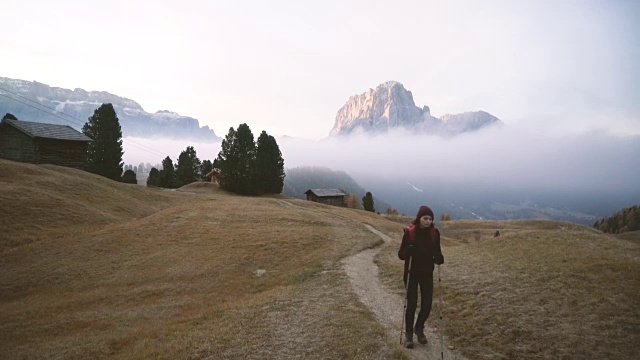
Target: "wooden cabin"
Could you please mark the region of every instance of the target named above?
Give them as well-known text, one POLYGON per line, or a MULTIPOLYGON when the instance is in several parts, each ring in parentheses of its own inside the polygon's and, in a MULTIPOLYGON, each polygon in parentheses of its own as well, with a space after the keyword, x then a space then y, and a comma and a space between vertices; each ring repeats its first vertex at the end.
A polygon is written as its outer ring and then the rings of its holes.
POLYGON ((312 201, 329 205, 338 206, 345 206, 344 196, 345 198, 346 194, 338 189, 310 189, 305 192, 308 201, 312 201))
POLYGON ((89 143, 94 140, 69 126, 52 124, 29 122, 17 120, 5 119, 0 124, 0 158, 16 161, 39 164, 52 164, 86 170, 87 148, 89 143))
POLYGON ((219 184, 220 183, 221 175, 218 170, 214 169, 205 175, 205 177, 211 177, 211 182, 212 184, 217 183, 219 184))

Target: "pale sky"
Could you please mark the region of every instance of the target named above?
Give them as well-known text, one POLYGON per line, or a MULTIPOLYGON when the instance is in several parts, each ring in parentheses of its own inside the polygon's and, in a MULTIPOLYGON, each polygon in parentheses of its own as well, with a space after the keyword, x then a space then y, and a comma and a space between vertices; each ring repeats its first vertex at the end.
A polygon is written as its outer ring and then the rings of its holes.
POLYGON ((57 1, 3 0, 2 5, 2 30, 0 34, 0 76, 35 81, 63 88, 105 91, 135 100, 147 111, 169 110, 197 119, 223 137, 229 128, 247 122, 255 135, 264 130, 275 136, 287 135, 313 140, 326 137, 334 124, 336 112, 351 97, 390 79, 401 82, 412 92, 417 106, 429 105, 434 116, 482 109, 498 117, 508 125, 581 133, 602 129, 618 134, 640 134, 640 1, 373 1, 283 1, 57 1))

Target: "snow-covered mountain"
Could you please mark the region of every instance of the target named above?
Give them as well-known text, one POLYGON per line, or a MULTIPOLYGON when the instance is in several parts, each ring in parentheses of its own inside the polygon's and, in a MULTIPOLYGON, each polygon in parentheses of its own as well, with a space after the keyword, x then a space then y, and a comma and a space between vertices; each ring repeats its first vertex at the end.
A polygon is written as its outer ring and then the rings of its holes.
POLYGON ((359 95, 352 96, 337 113, 335 123, 330 132, 330 136, 347 135, 355 131, 363 131, 367 133, 387 133, 390 129, 402 127, 412 131, 423 133, 443 135, 454 135, 466 132, 475 131, 488 126, 504 124, 498 118, 484 111, 468 112, 461 114, 446 114, 439 118, 432 116, 428 106, 419 107, 415 105, 411 91, 406 90, 402 84, 396 81, 388 81, 359 95))
POLYGON ((159 111, 155 113, 148 113, 135 101, 102 91, 87 91, 78 88, 74 90, 53 87, 34 81, 27 81, 0 77, 0 117, 9 112, 21 120, 57 124, 69 125, 79 130, 99 106, 104 103, 111 103, 115 108, 124 136, 147 138, 155 138, 160 137, 172 139, 185 139, 203 142, 215 142, 220 140, 213 130, 206 126, 201 127, 197 119, 167 111, 159 111))

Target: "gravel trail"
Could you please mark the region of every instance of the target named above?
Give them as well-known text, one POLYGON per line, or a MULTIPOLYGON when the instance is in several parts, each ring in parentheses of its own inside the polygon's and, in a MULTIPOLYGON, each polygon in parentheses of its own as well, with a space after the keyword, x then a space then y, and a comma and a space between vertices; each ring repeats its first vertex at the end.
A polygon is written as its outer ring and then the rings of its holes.
MULTIPOLYGON (((384 327, 388 337, 399 343, 400 339, 400 331, 403 314, 404 299, 386 288, 379 279, 377 266, 374 262, 375 255, 381 250, 382 246, 363 251, 345 259, 343 267, 349 278, 354 291, 358 296, 361 302, 372 312, 379 323, 384 327)), ((438 317, 436 305, 438 299, 434 299, 434 308, 427 323, 427 327, 425 333, 428 339, 428 344, 424 345, 418 343, 414 335, 414 349, 405 349, 406 353, 414 359, 435 359, 466 360, 463 356, 455 351, 448 349, 445 338, 443 353, 441 353, 440 336, 436 329, 429 327, 438 317)), ((368 225, 364 226, 383 239, 386 244, 391 243, 391 238, 368 225)), ((437 286, 437 276, 434 280, 434 286, 437 286)))

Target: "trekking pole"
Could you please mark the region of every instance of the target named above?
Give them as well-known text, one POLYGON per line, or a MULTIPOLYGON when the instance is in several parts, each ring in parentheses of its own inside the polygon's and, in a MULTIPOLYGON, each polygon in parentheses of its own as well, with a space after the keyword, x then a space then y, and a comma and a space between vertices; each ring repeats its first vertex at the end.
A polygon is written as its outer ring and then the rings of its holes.
POLYGON ((400 344, 402 344, 402 338, 404 330, 404 326, 405 322, 407 305, 408 297, 408 288, 409 284, 411 267, 412 263, 412 256, 409 257, 409 262, 407 276, 407 281, 405 285, 405 296, 404 307, 403 312, 401 329, 400 336, 400 344))
POLYGON ((439 264, 438 266, 438 279, 439 299, 439 309, 440 331, 440 339, 441 355, 441 359, 444 360, 443 339, 443 335, 444 327, 442 311, 442 298, 443 296, 441 283, 440 266, 439 264))

